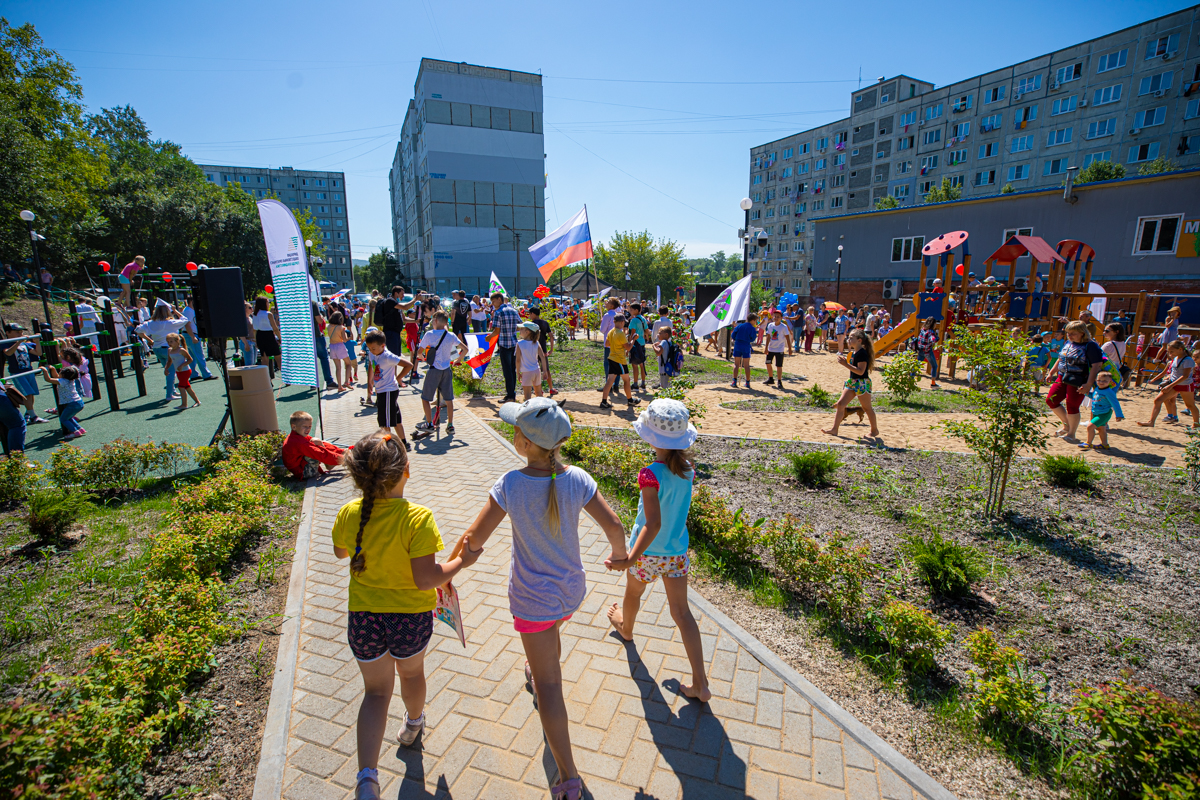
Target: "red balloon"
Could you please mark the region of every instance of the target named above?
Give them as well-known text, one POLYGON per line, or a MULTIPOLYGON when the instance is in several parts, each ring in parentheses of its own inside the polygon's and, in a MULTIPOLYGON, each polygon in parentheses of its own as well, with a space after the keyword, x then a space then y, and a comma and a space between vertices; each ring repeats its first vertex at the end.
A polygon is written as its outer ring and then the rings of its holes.
POLYGON ((195 262, 190 262, 190 261, 186 263, 186 270, 193 271, 197 269, 197 266, 195 262))
POLYGON ((264 291, 268 294, 273 294, 273 286, 269 284, 264 287, 264 291))
POLYGON ((100 262, 102 267, 102 270, 107 273, 111 270, 111 265, 105 262, 100 262))
POLYGON ((164 272, 162 276, 163 281, 165 282, 169 282, 173 279, 172 278, 171 274, 168 272, 164 272))
POLYGON ((955 267, 955 271, 957 275, 962 276, 964 272, 964 264, 959 264, 955 267))

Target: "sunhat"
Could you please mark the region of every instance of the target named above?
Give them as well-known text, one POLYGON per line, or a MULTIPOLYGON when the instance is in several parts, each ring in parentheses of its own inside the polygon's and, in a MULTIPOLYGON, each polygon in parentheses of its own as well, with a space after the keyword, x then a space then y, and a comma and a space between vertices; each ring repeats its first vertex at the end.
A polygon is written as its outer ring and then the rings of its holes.
POLYGON ((522 327, 535 333, 538 333, 540 330, 539 326, 535 323, 528 321, 521 324, 521 328, 522 327))
POLYGON ((546 450, 551 450, 571 435, 572 431, 571 423, 565 411, 551 398, 532 398, 524 403, 509 402, 502 405, 498 413, 501 420, 521 430, 522 434, 533 443, 546 450))
POLYGON ((690 421, 689 413, 684 403, 673 399, 656 399, 650 403, 633 424, 634 431, 645 441, 655 447, 666 449, 687 449, 693 445, 699 433, 690 421))

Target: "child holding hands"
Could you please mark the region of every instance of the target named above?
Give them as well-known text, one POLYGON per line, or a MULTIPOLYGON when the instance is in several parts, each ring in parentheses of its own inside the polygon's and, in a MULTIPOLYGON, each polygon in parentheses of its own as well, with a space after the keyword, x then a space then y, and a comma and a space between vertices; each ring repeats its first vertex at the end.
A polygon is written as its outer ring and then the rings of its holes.
POLYGON ((384 428, 362 438, 344 457, 344 466, 364 496, 339 510, 332 532, 334 554, 340 559, 350 557, 348 640, 363 677, 364 694, 357 721, 358 765, 355 800, 377 800, 380 796, 378 764, 395 677, 399 675, 405 712, 399 742, 410 747, 424 730, 426 691, 424 654, 431 638, 437 587, 448 582, 465 567, 472 565, 484 551, 459 543, 452 558, 438 565, 435 558, 444 545, 431 511, 404 498, 404 490, 411 473, 407 452, 399 437, 384 428))
POLYGON ((1094 386, 1089 394, 1091 404, 1092 416, 1088 426, 1086 442, 1078 444, 1081 449, 1087 449, 1093 447, 1093 439, 1098 431, 1100 440, 1098 449, 1109 449, 1107 434, 1107 426, 1115 411, 1117 421, 1125 420, 1117 395, 1117 389, 1110 372, 1104 371, 1097 374, 1094 386))
POLYGON ((544 734, 559 773, 549 781, 553 800, 580 800, 584 788, 572 755, 566 705, 562 693, 560 628, 582 605, 586 590, 578 530, 581 511, 585 511, 600 525, 612 548, 610 562, 621 562, 627 557, 623 525, 598 490, 596 482, 585 470, 559 462, 559 449, 573 431, 567 414, 551 398, 534 398, 521 404, 505 403, 498 412, 501 419, 515 428, 513 444, 528 466, 507 472, 492 487, 489 500, 467 532, 463 549, 478 553, 506 515, 512 527, 512 557, 509 586, 509 605, 527 657, 525 675, 528 687, 535 693, 544 734))

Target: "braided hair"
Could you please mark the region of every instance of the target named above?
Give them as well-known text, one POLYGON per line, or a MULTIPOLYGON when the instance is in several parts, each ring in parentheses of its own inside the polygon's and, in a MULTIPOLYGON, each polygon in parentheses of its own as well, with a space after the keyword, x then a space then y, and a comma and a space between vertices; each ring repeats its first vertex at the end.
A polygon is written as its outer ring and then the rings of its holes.
POLYGON ((358 576, 367 568, 362 546, 364 532, 376 500, 383 498, 402 479, 409 462, 407 452, 402 442, 384 428, 364 437, 346 452, 343 463, 347 471, 363 494, 360 512, 360 522, 356 539, 355 551, 350 563, 351 575, 358 576))

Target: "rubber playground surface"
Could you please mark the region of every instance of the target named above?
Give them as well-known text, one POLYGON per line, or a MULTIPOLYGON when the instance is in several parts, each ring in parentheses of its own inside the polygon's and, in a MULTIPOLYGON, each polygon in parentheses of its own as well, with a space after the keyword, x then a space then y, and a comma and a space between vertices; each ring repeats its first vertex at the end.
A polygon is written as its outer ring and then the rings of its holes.
MULTIPOLYGON (((85 450, 93 450, 119 437, 141 442, 152 441, 178 442, 198 447, 209 444, 226 410, 224 385, 218 366, 210 361, 208 365, 217 380, 192 382, 193 387, 201 401, 201 406, 178 410, 179 400, 164 400, 164 371, 153 362, 145 373, 146 397, 138 397, 136 378, 125 362, 125 377, 116 380, 120 411, 111 411, 104 375, 98 375, 99 398, 86 403, 78 418, 87 434, 73 441, 73 445, 85 450)), ((54 405, 54 396, 45 380, 39 380, 36 411, 50 422, 27 426, 26 454, 38 461, 46 461, 60 444, 62 433, 57 418, 45 412, 54 405)), ((276 407, 281 431, 289 430, 288 418, 294 411, 303 410, 318 418, 317 391, 314 387, 283 387, 277 377, 275 381, 276 407)), ((231 432, 228 422, 224 432, 231 432)))

